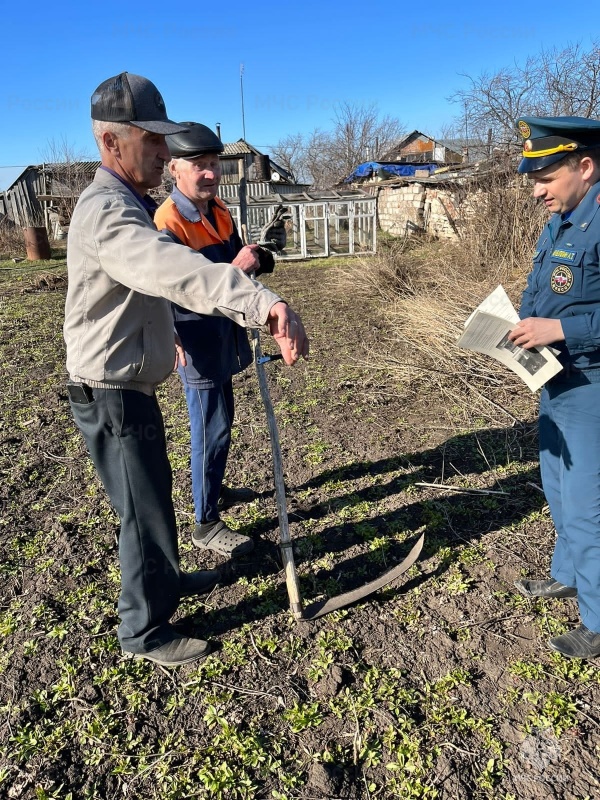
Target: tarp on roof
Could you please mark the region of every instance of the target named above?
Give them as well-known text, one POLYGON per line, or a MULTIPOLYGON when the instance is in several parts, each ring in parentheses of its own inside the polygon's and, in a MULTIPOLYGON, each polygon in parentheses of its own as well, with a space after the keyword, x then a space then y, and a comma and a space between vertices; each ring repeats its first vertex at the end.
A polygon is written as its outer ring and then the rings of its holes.
POLYGON ((384 178, 397 176, 408 177, 414 176, 416 170, 427 170, 430 175, 439 167, 435 164, 403 164, 391 162, 365 162, 357 167, 345 180, 345 182, 351 182, 358 179, 370 177, 374 175, 384 178))

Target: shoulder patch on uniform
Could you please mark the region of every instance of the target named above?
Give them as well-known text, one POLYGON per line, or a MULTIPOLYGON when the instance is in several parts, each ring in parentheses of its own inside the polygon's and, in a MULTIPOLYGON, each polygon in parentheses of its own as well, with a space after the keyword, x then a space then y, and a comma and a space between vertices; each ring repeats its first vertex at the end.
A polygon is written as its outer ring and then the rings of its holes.
POLYGON ((550 282, 552 291, 561 294, 567 293, 572 287, 574 279, 571 269, 566 265, 560 265, 554 269, 551 275, 550 282))

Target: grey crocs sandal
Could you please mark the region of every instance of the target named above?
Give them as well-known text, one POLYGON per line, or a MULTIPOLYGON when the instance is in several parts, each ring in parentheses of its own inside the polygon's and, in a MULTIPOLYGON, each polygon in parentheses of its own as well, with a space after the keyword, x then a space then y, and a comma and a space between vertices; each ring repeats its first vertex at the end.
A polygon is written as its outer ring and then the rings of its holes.
POLYGON ((200 549, 211 550, 227 557, 233 557, 247 554, 254 549, 254 542, 248 537, 231 530, 224 522, 219 520, 212 522, 198 523, 192 535, 193 544, 200 549))

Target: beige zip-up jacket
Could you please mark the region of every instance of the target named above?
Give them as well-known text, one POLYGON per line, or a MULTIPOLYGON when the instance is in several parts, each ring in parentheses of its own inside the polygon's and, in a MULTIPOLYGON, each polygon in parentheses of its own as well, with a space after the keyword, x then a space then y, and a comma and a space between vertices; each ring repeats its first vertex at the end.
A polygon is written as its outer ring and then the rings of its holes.
POLYGON ((148 394, 172 372, 175 360, 174 326, 170 302, 208 316, 222 314, 246 328, 265 324, 270 308, 282 299, 232 265, 211 262, 197 252, 178 244, 157 231, 146 209, 124 184, 105 170, 99 169, 92 184, 84 190, 74 211, 69 229, 67 255, 68 277, 64 332, 67 349, 67 369, 71 380, 102 388, 135 389, 148 394))

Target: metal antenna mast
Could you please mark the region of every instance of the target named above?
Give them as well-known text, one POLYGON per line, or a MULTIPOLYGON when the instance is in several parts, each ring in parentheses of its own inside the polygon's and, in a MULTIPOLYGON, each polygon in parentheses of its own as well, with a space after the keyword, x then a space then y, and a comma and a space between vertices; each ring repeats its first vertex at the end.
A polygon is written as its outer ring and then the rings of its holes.
POLYGON ((241 103, 242 121, 243 135, 244 141, 246 137, 245 122, 244 97, 243 80, 244 66, 242 62, 240 65, 240 83, 241 103))

